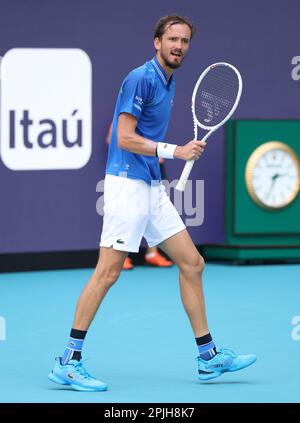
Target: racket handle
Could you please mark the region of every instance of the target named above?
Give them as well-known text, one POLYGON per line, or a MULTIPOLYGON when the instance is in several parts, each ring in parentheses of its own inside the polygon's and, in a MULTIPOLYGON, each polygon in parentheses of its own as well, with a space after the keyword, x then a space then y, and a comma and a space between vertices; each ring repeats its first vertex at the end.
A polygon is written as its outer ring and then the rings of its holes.
POLYGON ((193 160, 189 160, 191 161, 187 161, 181 175, 176 187, 176 190, 183 192, 184 190, 190 174, 195 161, 193 160))

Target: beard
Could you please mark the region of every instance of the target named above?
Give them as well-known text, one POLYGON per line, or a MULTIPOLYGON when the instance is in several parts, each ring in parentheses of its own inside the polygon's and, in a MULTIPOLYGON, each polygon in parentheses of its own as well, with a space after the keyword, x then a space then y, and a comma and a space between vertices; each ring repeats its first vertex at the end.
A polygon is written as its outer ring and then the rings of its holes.
POLYGON ((184 59, 184 57, 183 56, 181 61, 177 63, 175 61, 175 63, 168 60, 165 54, 161 52, 161 56, 164 61, 166 66, 167 66, 171 69, 176 69, 180 67, 184 59))

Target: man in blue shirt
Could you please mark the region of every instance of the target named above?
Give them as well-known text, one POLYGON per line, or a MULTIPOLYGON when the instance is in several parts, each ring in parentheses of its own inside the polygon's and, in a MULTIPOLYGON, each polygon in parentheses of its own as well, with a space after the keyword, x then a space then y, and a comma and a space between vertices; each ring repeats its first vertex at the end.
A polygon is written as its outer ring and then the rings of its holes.
POLYGON ((194 30, 190 22, 180 16, 172 15, 160 18, 156 26, 154 36, 155 57, 144 65, 135 69, 125 78, 119 93, 114 114, 112 134, 107 165, 104 192, 104 218, 100 246, 100 257, 94 273, 80 296, 71 333, 62 357, 58 357, 49 379, 57 383, 70 386, 74 389, 82 391, 102 391, 107 389, 107 385, 91 376, 82 365, 81 356, 82 345, 88 329, 104 297, 110 288, 117 280, 128 252, 138 252, 141 237, 145 237, 149 246, 159 245, 179 268, 181 297, 194 333, 199 352, 198 361, 199 380, 212 379, 228 371, 235 371, 248 366, 256 360, 255 355, 237 356, 230 350, 221 350, 217 352, 208 328, 202 286, 202 275, 204 267, 204 261, 194 245, 181 219, 162 186, 159 165, 159 158, 169 159, 196 160, 204 153, 205 141, 192 140, 183 146, 168 143, 164 140, 173 103, 175 83, 173 71, 181 65, 188 50, 194 30))
MULTIPOLYGON (((175 84, 174 76, 171 74, 168 80, 166 73, 155 56, 151 61, 147 62, 142 66, 129 73, 122 84, 118 97, 114 115, 112 133, 106 170, 106 174, 118 175, 125 172, 129 178, 140 179, 145 180, 149 185, 154 180, 160 180, 160 172, 158 159, 154 156, 135 154, 132 151, 123 149, 118 146, 118 136, 117 129, 119 117, 121 113, 125 113, 136 119, 136 123, 135 133, 142 137, 157 141, 164 141, 167 130, 173 103, 175 84)), ((125 114, 125 119, 129 117, 125 114)))

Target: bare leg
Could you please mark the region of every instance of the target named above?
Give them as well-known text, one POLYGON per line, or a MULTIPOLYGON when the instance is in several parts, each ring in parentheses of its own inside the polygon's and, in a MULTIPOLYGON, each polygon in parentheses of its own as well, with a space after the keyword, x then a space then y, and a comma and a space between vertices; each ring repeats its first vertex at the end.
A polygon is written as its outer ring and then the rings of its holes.
POLYGON ((206 316, 205 304, 202 283, 202 275, 204 268, 204 260, 197 250, 186 229, 177 234, 164 241, 164 242, 158 246, 176 263, 180 271, 180 286, 182 302, 190 320, 194 332, 195 338, 203 336, 209 332, 206 316))
POLYGON ((113 248, 108 248, 100 247, 100 254, 98 262, 94 272, 89 281, 83 290, 77 304, 74 322, 72 327, 79 330, 87 331, 102 301, 109 289, 117 280, 121 271, 125 259, 128 253, 126 252, 114 250, 113 248))

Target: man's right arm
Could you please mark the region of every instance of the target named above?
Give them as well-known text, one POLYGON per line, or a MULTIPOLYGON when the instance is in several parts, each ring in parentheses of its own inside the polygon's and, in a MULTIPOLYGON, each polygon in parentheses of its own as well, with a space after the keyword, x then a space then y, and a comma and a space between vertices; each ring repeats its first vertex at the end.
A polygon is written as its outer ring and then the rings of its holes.
POLYGON ((128 113, 120 113, 118 120, 118 144, 119 148, 132 152, 132 153, 149 156, 155 156, 157 143, 139 135, 136 133, 137 119, 132 115, 128 113))
MULTIPOLYGON (((118 120, 118 144, 119 148, 129 151, 133 153, 148 156, 156 156, 157 142, 151 140, 141 136, 136 133, 137 119, 132 115, 128 113, 120 113, 118 120)), ((174 158, 177 158, 185 160, 197 160, 203 152, 206 144, 205 141, 192 140, 183 146, 176 146, 174 153, 174 158)))

